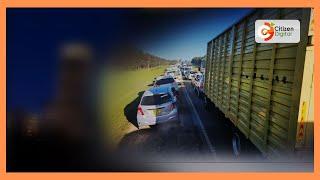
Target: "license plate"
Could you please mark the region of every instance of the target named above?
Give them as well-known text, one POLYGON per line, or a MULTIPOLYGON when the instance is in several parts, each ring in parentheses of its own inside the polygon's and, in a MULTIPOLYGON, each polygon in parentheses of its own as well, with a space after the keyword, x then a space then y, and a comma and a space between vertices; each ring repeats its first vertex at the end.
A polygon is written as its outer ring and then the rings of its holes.
POLYGON ((154 111, 153 109, 153 114, 156 116, 160 115, 162 111, 162 109, 155 109, 154 111))

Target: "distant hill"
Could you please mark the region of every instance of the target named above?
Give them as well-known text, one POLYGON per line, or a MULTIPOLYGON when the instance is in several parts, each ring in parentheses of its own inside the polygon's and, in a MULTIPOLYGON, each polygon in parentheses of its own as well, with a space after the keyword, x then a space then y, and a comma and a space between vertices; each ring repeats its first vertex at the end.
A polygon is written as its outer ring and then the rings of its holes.
POLYGON ((111 61, 112 65, 115 66, 126 69, 134 69, 149 68, 162 65, 166 65, 173 64, 177 62, 176 60, 168 60, 151 54, 143 51, 139 49, 131 47, 125 47, 120 50, 116 51, 119 53, 116 53, 113 57, 111 61))

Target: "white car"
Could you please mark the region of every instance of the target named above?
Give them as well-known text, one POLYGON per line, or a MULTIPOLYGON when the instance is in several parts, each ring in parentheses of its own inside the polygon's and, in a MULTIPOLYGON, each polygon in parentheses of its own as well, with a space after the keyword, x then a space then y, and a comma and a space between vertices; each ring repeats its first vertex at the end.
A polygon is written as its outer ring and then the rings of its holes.
POLYGON ((137 112, 137 120, 139 128, 146 126, 154 125, 166 122, 173 121, 179 122, 178 114, 177 99, 174 94, 173 90, 168 86, 165 86, 161 87, 154 87, 144 92, 144 93, 139 104, 137 112))
POLYGON ((194 79, 193 84, 196 92, 199 97, 201 97, 203 95, 204 91, 204 75, 201 73, 196 73, 194 77, 194 79))
POLYGON ((192 80, 196 72, 192 71, 188 71, 190 72, 186 75, 188 75, 187 78, 187 79, 192 80))
POLYGON ((174 87, 177 92, 179 91, 179 87, 177 82, 175 81, 174 77, 170 76, 160 76, 162 77, 158 77, 154 83, 154 87, 159 87, 164 86, 168 87, 169 86, 174 87))
POLYGON ((175 81, 176 81, 178 85, 181 85, 183 81, 183 78, 180 70, 179 69, 175 71, 173 77, 175 81))
POLYGON ((191 72, 191 67, 182 67, 181 70, 183 76, 186 77, 187 77, 187 74, 190 70, 191 72))
POLYGON ((194 88, 195 87, 196 81, 196 75, 194 75, 194 76, 191 80, 191 84, 194 88))
POLYGON ((174 77, 175 75, 175 71, 166 71, 165 74, 165 76, 170 76, 174 77))

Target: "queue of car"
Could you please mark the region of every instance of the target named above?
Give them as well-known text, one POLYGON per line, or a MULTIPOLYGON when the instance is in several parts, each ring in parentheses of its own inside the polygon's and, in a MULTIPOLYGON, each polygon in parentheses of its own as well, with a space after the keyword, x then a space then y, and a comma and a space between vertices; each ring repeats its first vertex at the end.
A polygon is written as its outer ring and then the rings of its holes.
POLYGON ((137 120, 139 128, 146 126, 154 126, 166 122, 175 122, 179 123, 179 119, 177 99, 178 94, 179 90, 179 86, 178 81, 180 84, 182 79, 181 75, 180 70, 174 67, 166 68, 164 75, 155 78, 153 86, 149 89, 144 92, 138 106, 137 113, 137 120))
POLYGON ((178 107, 179 105, 177 100, 179 95, 179 87, 184 79, 190 80, 199 98, 203 93, 204 75, 200 72, 192 71, 192 67, 188 66, 173 65, 167 68, 164 74, 154 79, 153 87, 145 91, 142 96, 137 109, 137 120, 139 128, 146 126, 154 126, 166 122, 177 122, 179 125, 180 119, 179 121, 178 107))

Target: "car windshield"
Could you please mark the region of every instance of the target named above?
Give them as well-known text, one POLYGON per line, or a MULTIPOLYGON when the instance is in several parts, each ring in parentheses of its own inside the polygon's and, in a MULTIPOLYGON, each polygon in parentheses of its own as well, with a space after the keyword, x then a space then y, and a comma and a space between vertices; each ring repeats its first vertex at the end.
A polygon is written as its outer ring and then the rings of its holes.
POLYGON ((172 100, 170 95, 168 94, 154 94, 156 95, 148 96, 143 97, 142 102, 141 100, 141 105, 158 105, 166 103, 171 101, 172 100))
POLYGON ((156 85, 160 85, 172 83, 174 82, 174 79, 172 78, 164 78, 166 79, 161 79, 157 81, 156 80, 156 85))

